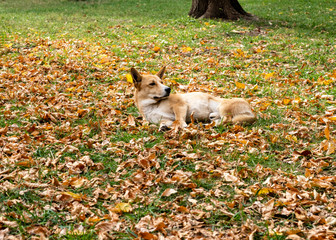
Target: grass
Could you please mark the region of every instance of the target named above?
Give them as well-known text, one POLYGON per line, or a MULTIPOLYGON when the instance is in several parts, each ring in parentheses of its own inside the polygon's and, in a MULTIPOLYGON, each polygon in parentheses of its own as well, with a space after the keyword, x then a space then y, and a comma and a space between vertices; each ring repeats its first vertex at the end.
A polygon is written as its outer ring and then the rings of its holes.
POLYGON ((334 20, 336 16, 335 1, 264 1, 240 0, 244 9, 259 17, 258 21, 237 21, 197 20, 186 16, 192 1, 135 0, 123 1, 119 0, 57 1, 46 0, 14 1, 2 0, 0 4, 0 147, 0 203, 0 230, 8 228, 7 236, 24 237, 46 236, 52 239, 96 239, 105 234, 116 239, 152 238, 143 231, 145 227, 151 234, 162 237, 176 235, 197 238, 197 230, 220 233, 223 239, 233 235, 243 239, 253 234, 256 239, 285 239, 292 228, 302 237, 306 237, 324 222, 315 221, 312 215, 324 220, 335 215, 327 203, 333 201, 335 154, 332 150, 335 132, 335 62, 336 49, 334 20), (155 72, 163 65, 168 65, 166 83, 176 91, 204 91, 224 97, 246 97, 260 117, 252 126, 236 126, 231 124, 210 128, 203 124, 196 124, 183 131, 158 132, 158 126, 145 123, 133 103, 133 87, 124 79, 131 66, 135 66, 143 72, 155 72), (319 213, 313 212, 299 225, 297 215, 303 209, 308 212, 315 205, 322 206, 319 213), (276 201, 269 219, 265 210, 272 200, 276 201), (128 203, 132 210, 118 209, 118 203, 128 203), (186 230, 183 224, 190 224, 193 231, 186 230), (291 213, 286 217, 282 212, 284 208, 291 213), (170 188, 177 191, 163 196, 170 188))

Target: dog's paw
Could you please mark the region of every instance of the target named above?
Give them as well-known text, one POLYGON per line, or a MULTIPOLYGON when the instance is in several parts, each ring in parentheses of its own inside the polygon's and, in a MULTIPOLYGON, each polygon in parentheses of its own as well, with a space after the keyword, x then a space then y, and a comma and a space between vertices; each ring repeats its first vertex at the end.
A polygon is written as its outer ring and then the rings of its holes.
POLYGON ((220 113, 214 112, 212 113, 210 113, 209 116, 210 121, 214 121, 220 119, 221 118, 219 114, 220 113))
POLYGON ((185 122, 181 122, 183 123, 180 123, 180 127, 183 128, 185 128, 189 125, 185 122))
POLYGON ((163 132, 166 131, 170 130, 170 129, 167 125, 161 124, 159 128, 159 131, 163 132))

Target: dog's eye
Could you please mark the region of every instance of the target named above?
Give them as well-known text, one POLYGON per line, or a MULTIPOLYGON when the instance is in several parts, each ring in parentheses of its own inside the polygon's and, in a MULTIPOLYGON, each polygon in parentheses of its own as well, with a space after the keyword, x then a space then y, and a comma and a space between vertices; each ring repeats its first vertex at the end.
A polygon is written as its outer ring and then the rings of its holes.
POLYGON ((155 86, 156 84, 157 83, 153 82, 149 84, 151 86, 155 86))

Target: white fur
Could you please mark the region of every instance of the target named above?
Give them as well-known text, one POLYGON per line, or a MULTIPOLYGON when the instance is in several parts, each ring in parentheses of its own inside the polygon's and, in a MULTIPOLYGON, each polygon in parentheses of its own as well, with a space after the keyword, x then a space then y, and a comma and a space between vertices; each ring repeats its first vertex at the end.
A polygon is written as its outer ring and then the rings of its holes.
POLYGON ((181 98, 184 100, 188 107, 187 116, 187 122, 191 121, 190 117, 192 113, 194 118, 194 119, 200 121, 209 121, 210 117, 210 114, 215 113, 219 115, 219 108, 220 100, 219 98, 215 100, 209 100, 207 94, 199 92, 191 92, 193 93, 180 94, 181 98))
POLYGON ((173 121, 175 120, 175 116, 173 112, 169 112, 165 109, 167 109, 167 104, 166 102, 162 102, 159 104, 156 103, 158 102, 152 99, 145 99, 139 102, 139 106, 142 110, 145 117, 147 121, 157 124, 158 123, 165 119, 173 121))

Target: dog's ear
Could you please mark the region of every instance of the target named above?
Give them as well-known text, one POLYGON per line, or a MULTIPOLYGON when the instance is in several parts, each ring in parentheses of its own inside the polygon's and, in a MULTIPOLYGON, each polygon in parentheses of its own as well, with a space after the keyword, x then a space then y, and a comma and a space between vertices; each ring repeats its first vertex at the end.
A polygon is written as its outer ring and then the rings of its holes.
POLYGON ((142 77, 140 73, 134 68, 131 68, 131 75, 133 79, 134 86, 137 88, 141 87, 140 86, 141 80, 142 82, 142 77))
POLYGON ((165 66, 161 68, 157 74, 157 76, 161 79, 162 79, 166 69, 166 66, 165 66))

